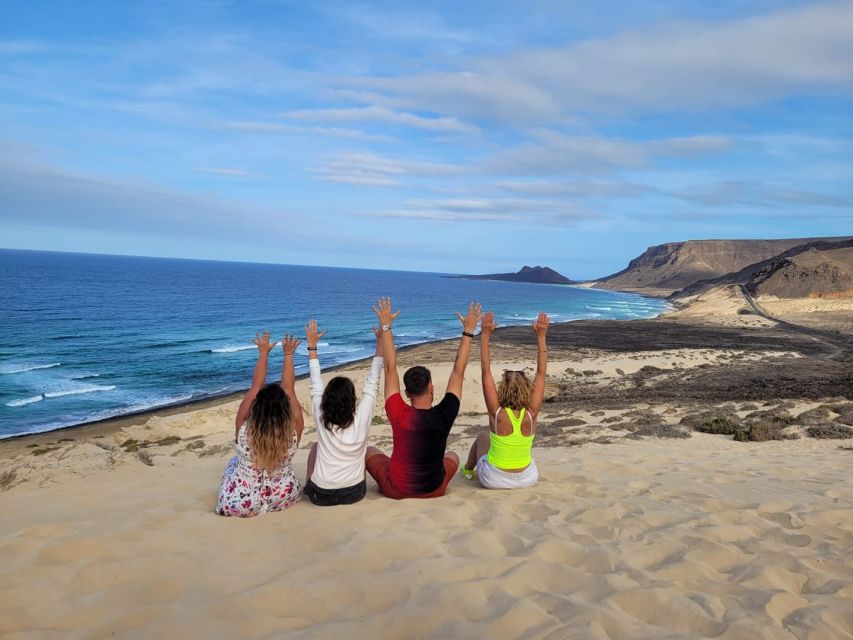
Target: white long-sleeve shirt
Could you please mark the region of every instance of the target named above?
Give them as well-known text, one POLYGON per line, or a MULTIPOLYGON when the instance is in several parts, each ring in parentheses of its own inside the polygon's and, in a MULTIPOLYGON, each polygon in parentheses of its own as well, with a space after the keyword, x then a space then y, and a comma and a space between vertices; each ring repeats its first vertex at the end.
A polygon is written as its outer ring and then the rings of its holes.
POLYGON ((313 414, 318 440, 317 454, 314 469, 310 480, 317 486, 324 489, 336 489, 354 486, 365 479, 365 465, 364 458, 383 366, 383 357, 375 356, 368 377, 364 384, 361 397, 358 403, 353 423, 345 429, 339 430, 336 425, 324 425, 321 409, 321 402, 324 389, 319 359, 309 359, 310 387, 313 414))

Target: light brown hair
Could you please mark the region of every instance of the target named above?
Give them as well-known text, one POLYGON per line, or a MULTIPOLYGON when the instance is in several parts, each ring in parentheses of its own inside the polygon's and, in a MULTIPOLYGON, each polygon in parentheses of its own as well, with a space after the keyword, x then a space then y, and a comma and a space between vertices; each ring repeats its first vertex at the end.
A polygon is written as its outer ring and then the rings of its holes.
POLYGON ((526 375, 523 371, 512 371, 506 370, 497 386, 497 392, 499 403, 501 407, 509 407, 516 411, 527 408, 533 391, 533 385, 526 375))
POLYGON ((274 473, 282 466, 290 449, 295 431, 295 421, 291 408, 289 399, 279 384, 268 384, 260 390, 252 404, 247 424, 248 438, 255 466, 270 473, 274 473))

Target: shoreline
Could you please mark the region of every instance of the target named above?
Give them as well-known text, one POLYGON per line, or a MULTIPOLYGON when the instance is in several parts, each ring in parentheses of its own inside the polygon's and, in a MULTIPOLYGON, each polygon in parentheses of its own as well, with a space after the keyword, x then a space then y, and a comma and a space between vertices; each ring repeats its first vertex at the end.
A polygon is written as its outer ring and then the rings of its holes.
MULTIPOLYGON (((0 436, 0 443, 25 438, 83 429, 100 427, 108 428, 120 423, 117 428, 133 425, 156 414, 171 415, 187 410, 202 409, 222 405, 241 397, 246 393, 247 388, 240 390, 149 408, 94 420, 86 421, 54 428, 5 436, 0 436)), ((593 318, 584 318, 559 322, 552 322, 552 326, 589 321, 616 322, 627 322, 655 320, 672 309, 664 309, 658 315, 646 318, 601 320, 593 318)), ((353 360, 341 362, 324 369, 329 372, 336 371, 369 362, 373 356, 367 356, 353 360)), ((398 348, 398 353, 427 345, 435 345, 457 339, 456 338, 438 338, 410 344, 398 348)), ((296 375, 296 381, 307 379, 309 374, 307 372, 296 375)), ((498 331, 505 330, 524 325, 508 325, 499 327, 498 331)), ((525 284, 553 284, 551 283, 521 283, 525 284)), ((656 298, 639 294, 643 297, 656 298)), ((560 286, 577 286, 573 284, 560 286)), ((619 293, 634 293, 632 292, 615 292, 619 293)))

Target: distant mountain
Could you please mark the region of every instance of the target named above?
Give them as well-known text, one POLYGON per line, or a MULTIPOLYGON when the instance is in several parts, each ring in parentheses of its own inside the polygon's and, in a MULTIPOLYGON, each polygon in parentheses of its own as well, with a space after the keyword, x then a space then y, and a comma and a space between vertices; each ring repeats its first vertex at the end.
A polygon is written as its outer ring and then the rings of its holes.
POLYGON ((626 269, 601 279, 592 284, 597 287, 626 291, 633 291, 652 295, 667 296, 700 280, 710 280, 733 272, 737 272, 751 265, 774 257, 791 248, 811 242, 844 240, 849 238, 803 238, 797 239, 763 240, 698 240, 664 244, 651 247, 630 262, 626 269))
POLYGON ((838 241, 822 240, 807 241, 772 257, 747 266, 742 269, 716 278, 698 281, 674 293, 673 297, 678 298, 696 295, 718 285, 739 284, 746 286, 752 295, 771 295, 782 298, 796 298, 840 293, 853 288, 853 239, 843 239, 838 241))
POLYGON ((538 266, 532 267, 524 265, 517 273, 509 273, 478 275, 469 275, 451 276, 458 278, 476 280, 492 280, 531 283, 558 284, 577 284, 577 282, 570 279, 550 268, 538 266))
POLYGON ((745 285, 753 296, 773 296, 781 298, 834 297, 853 296, 853 240, 846 247, 827 250, 809 249, 789 258, 780 258, 757 273, 745 285))

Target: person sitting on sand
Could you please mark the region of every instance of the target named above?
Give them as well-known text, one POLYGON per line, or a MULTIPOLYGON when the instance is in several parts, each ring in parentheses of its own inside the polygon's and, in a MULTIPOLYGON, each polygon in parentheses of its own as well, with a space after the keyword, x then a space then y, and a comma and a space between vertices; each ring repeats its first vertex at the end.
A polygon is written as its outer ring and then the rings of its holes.
POLYGON ((463 325, 462 336, 445 395, 437 405, 433 406, 434 392, 430 371, 422 366, 415 366, 405 371, 404 380, 406 394, 411 404, 407 404, 401 397, 391 325, 400 312, 393 312, 390 299, 384 297, 373 310, 379 319, 385 374, 385 410, 392 427, 393 450, 390 458, 376 447, 368 447, 366 453, 366 470, 377 483, 382 494, 392 499, 440 497, 445 494, 447 486, 458 468, 459 458, 454 452, 446 452, 447 438, 459 411, 464 374, 470 351, 473 334, 481 315, 479 303, 471 303, 466 316, 457 315, 463 325))
POLYGON ((285 335, 282 345, 284 356, 281 383, 265 384, 269 353, 278 342, 270 343, 268 331, 253 339, 259 351, 250 389, 239 406, 236 418, 236 454, 228 463, 220 488, 216 510, 219 515, 246 517, 255 516, 265 512, 283 510, 298 502, 301 496, 301 487, 293 472, 292 463, 303 429, 303 414, 295 392, 294 352, 302 341, 285 335))
POLYGON ((496 386, 491 370, 490 355, 490 339, 496 325, 492 311, 483 315, 481 326, 481 368, 483 392, 490 421, 490 431, 479 433, 471 448, 462 472, 465 477, 471 479, 475 470, 480 484, 486 489, 515 489, 533 486, 539 479, 538 469, 531 455, 539 410, 543 402, 547 364, 546 336, 549 318, 543 311, 533 323, 538 345, 536 374, 532 384, 523 371, 504 371, 500 384, 496 386))
POLYGON ((310 320, 306 328, 306 339, 309 356, 310 392, 318 442, 313 444, 309 453, 305 493, 315 505, 326 506, 356 503, 366 495, 365 466, 365 452, 383 365, 382 350, 379 330, 375 328, 376 348, 368 377, 363 387, 361 400, 357 404, 354 384, 351 379, 341 376, 333 377, 324 388, 318 354, 318 340, 326 333, 318 331, 316 320, 310 320))

